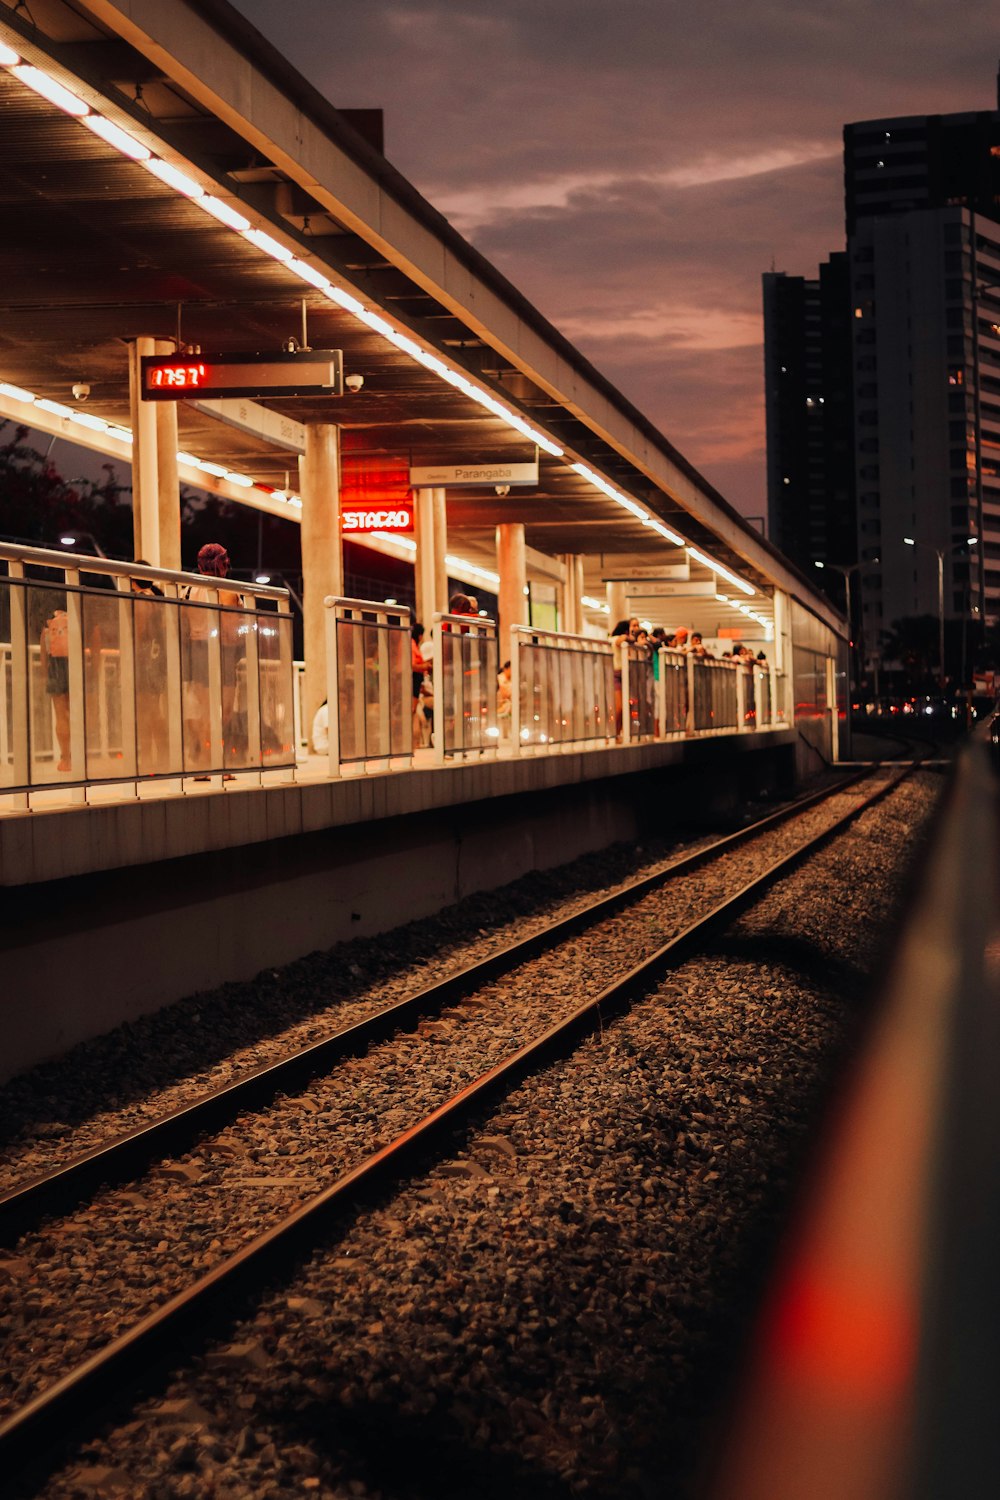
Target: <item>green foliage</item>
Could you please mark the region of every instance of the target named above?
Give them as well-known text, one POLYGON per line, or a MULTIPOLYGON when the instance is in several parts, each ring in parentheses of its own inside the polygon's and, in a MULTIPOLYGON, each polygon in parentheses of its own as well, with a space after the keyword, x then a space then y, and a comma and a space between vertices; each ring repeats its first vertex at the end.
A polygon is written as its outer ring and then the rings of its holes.
POLYGON ((132 526, 131 491, 119 483, 113 464, 103 464, 104 479, 64 479, 49 458, 27 442, 27 428, 0 421, 0 532, 6 539, 39 547, 58 547, 60 535, 68 532, 91 533, 110 557, 130 558, 132 554, 132 526))
MULTIPOLYGON (((92 536, 107 556, 128 561, 134 557, 132 498, 130 483, 120 483, 112 463, 103 464, 104 479, 64 479, 50 458, 28 442, 28 428, 0 421, 0 537, 17 543, 60 550, 59 536, 71 533, 92 536)), ((272 517, 212 495, 182 486, 180 494, 182 559, 185 567, 194 571, 198 549, 208 541, 225 544, 240 577, 256 565, 259 551, 269 567, 295 576, 300 572, 299 527, 295 522, 272 517)), ((84 540, 79 550, 90 551, 90 543, 84 540)), ((74 451, 64 446, 60 453, 74 451)))

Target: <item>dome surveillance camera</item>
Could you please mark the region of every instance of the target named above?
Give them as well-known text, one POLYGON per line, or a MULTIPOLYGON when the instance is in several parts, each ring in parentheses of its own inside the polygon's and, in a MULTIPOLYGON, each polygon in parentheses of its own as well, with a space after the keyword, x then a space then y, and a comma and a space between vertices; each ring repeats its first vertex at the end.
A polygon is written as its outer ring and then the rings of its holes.
POLYGON ((499 497, 505 497, 509 495, 510 491, 510 485, 506 484, 497 484, 495 487, 495 494, 499 497))
POLYGON ((345 387, 352 393, 358 393, 362 388, 364 384, 364 376, 359 374, 350 374, 345 377, 345 387))
POLYGON ((72 385, 72 393, 73 397, 76 401, 83 402, 89 398, 91 392, 91 388, 89 384, 85 382, 77 382, 72 385))

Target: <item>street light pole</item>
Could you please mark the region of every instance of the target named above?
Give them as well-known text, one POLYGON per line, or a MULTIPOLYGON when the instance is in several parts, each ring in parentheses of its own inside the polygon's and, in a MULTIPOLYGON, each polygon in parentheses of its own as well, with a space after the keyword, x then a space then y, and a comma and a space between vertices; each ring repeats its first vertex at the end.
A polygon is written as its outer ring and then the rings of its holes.
MULTIPOLYGON (((945 656, 944 646, 945 632, 944 588, 944 558, 951 551, 959 551, 959 547, 947 549, 923 542, 911 537, 903 537, 904 544, 934 552, 937 558, 938 568, 938 608, 939 680, 942 693, 946 687, 945 656)), ((966 548, 978 545, 979 538, 969 536, 964 544, 966 548)))
POLYGON ((849 649, 849 676, 853 673, 856 685, 860 683, 862 673, 858 669, 858 643, 855 637, 852 610, 852 594, 851 575, 865 567, 877 565, 878 558, 848 565, 839 565, 814 559, 814 566, 819 569, 829 568, 842 574, 845 588, 845 608, 848 627, 849 649))

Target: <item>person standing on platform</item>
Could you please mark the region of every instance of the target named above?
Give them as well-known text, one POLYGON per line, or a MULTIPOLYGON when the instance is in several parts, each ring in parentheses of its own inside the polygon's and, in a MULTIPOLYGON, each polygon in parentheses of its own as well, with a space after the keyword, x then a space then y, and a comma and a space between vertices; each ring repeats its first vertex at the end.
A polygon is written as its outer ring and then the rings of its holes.
MULTIPOLYGON (((211 629, 218 628, 221 650, 221 684, 224 757, 232 725, 236 686, 238 617, 224 612, 241 607, 242 599, 238 592, 192 585, 186 592, 186 599, 199 607, 185 612, 190 617, 187 622, 186 641, 188 647, 185 677, 185 736, 188 753, 196 765, 203 764, 210 754, 209 667, 208 645, 211 629)), ((197 562, 199 574, 223 580, 229 574, 230 560, 225 547, 217 543, 208 543, 199 550, 197 562)))
POLYGON ((72 769, 71 748, 68 655, 68 613, 64 608, 53 610, 40 634, 41 655, 46 675, 46 693, 51 700, 54 720, 55 734, 59 751, 58 772, 67 772, 72 769))
MULTIPOLYGON (((132 576, 129 586, 136 597, 133 602, 133 627, 136 703, 137 771, 139 775, 152 775, 167 769, 166 753, 167 745, 165 698, 167 686, 165 612, 155 601, 164 597, 163 592, 152 580, 132 576)), ((145 560, 140 558, 137 563, 147 567, 145 560)))

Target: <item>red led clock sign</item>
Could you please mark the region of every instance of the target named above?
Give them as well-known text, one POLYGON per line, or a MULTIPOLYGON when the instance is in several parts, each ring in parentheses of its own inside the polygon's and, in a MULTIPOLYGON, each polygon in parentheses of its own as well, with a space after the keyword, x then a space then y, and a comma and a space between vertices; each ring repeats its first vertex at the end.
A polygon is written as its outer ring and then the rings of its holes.
POLYGON ((141 359, 141 395, 144 400, 180 400, 207 396, 214 398, 344 395, 342 350, 309 350, 296 353, 150 356, 141 359))

